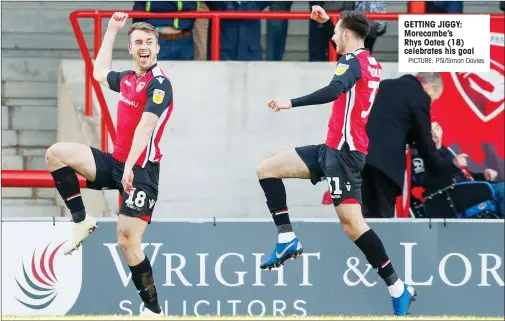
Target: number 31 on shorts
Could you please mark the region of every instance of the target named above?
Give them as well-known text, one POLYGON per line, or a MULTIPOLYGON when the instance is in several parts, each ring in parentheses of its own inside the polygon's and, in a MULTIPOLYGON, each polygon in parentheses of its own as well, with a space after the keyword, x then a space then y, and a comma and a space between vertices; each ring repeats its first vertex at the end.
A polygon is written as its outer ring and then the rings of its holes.
POLYGON ((342 191, 340 188, 340 181, 339 177, 328 177, 326 178, 328 185, 330 194, 333 196, 337 196, 338 198, 341 194, 342 196, 342 191))

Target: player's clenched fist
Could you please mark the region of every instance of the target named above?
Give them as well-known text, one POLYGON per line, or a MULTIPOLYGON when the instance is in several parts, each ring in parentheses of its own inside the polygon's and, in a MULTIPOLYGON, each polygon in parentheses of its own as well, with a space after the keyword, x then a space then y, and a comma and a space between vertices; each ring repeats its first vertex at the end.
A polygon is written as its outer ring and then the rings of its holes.
POLYGON ((321 6, 315 5, 313 7, 312 5, 311 19, 312 19, 320 23, 324 23, 329 20, 329 17, 326 12, 321 6))
POLYGON ((128 18, 128 14, 123 12, 115 12, 111 18, 108 25, 108 29, 119 31, 125 24, 128 18))
POLYGON ((290 100, 286 101, 282 101, 275 99, 268 101, 268 107, 276 112, 277 112, 283 109, 289 109, 293 106, 292 105, 290 100))

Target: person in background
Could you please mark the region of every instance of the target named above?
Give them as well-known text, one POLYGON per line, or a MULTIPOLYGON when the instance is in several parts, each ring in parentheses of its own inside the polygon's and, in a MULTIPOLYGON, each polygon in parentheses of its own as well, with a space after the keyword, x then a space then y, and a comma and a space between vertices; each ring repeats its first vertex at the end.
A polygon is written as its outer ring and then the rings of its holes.
MULTIPOLYGON (((424 161, 417 149, 412 148, 412 184, 416 189, 417 193, 413 191, 413 195, 418 199, 423 201, 424 197, 437 191, 454 183, 473 181, 485 181, 490 183, 495 195, 495 200, 499 205, 499 209, 503 217, 505 214, 504 202, 505 192, 505 183, 497 181, 498 174, 496 170, 489 168, 485 169, 482 173, 478 173, 469 171, 465 168, 461 169, 453 166, 447 171, 442 172, 435 175, 428 169, 424 167, 424 161)), ((431 127, 432 138, 441 157, 451 161, 455 158, 455 153, 448 147, 444 146, 442 142, 443 132, 442 127, 436 122, 432 122, 431 127)))
MULTIPOLYGON (((220 60, 251 61, 259 61, 263 60, 263 49, 261 46, 261 20, 251 19, 223 19, 221 22, 221 41, 220 60)), ((207 4, 212 11, 264 11, 273 1, 208 1, 207 4)), ((211 48, 211 41, 212 27, 209 27, 208 48, 211 48)), ((210 49, 207 54, 210 55, 210 49)))
POLYGON ((426 1, 426 13, 463 13, 463 1, 426 1))
MULTIPOLYGON (((194 43, 192 31, 195 19, 187 19, 169 18, 159 19, 145 18, 141 19, 137 18, 132 22, 146 22, 156 27, 159 34, 159 39, 160 51, 158 55, 158 60, 194 60, 194 43)), ((198 10, 198 1, 134 1, 133 10, 162 13, 167 12, 194 11, 198 10)))
POLYGON ((406 145, 415 143, 427 166, 435 173, 440 173, 453 167, 453 163, 458 167, 466 166, 465 155, 459 155, 452 162, 440 156, 437 151, 431 135, 431 121, 430 117, 431 103, 440 97, 443 90, 443 84, 440 74, 431 72, 421 72, 416 75, 407 74, 398 78, 381 80, 375 99, 372 106, 366 129, 369 140, 369 150, 363 172, 363 178, 362 193, 365 218, 394 218, 396 197, 402 194, 404 185, 406 165, 406 145))
MULTIPOLYGON (((208 40, 207 41, 209 24, 209 19, 196 19, 194 25, 193 29, 194 47, 194 54, 195 60, 207 60, 207 50, 208 50, 207 46, 208 40)), ((198 11, 209 11, 207 4, 203 1, 199 1, 198 11)))
MULTIPOLYGON (((289 20, 285 19, 268 19, 266 23, 267 27, 267 61, 282 61, 285 51, 288 27, 289 20)), ((277 11, 286 12, 291 11, 292 1, 274 1, 269 7, 271 11, 277 11)))
MULTIPOLYGON (((371 20, 372 24, 370 32, 365 40, 365 48, 369 50, 372 55, 373 52, 373 47, 378 37, 382 36, 386 33, 387 25, 385 21, 381 20, 371 20)), ((356 11, 363 12, 371 12, 386 13, 386 6, 384 1, 356 1, 356 11)))

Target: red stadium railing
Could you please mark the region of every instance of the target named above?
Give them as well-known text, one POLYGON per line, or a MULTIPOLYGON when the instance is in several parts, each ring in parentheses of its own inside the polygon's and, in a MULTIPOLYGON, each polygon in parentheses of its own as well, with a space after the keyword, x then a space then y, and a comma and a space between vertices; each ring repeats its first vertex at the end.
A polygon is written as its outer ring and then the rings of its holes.
MULTIPOLYGON (((311 18, 307 12, 225 12, 221 11, 201 12, 179 12, 157 13, 138 11, 124 11, 129 14, 129 18, 201 18, 210 20, 213 32, 211 34, 210 60, 215 61, 220 61, 220 21, 223 19, 286 19, 307 20, 311 18)), ((102 32, 102 18, 110 18, 115 11, 73 11, 70 16, 70 21, 76 36, 77 41, 85 62, 88 82, 86 82, 86 97, 85 112, 87 116, 92 116, 92 110, 91 87, 97 91, 97 86, 99 87, 92 78, 92 60, 82 30, 78 21, 79 18, 93 18, 95 22, 94 45, 94 52, 95 58, 98 53, 99 48, 101 44, 102 32)), ((400 13, 371 13, 366 15, 373 20, 397 20, 400 13)), ((329 45, 330 49, 329 61, 335 61, 337 56, 331 45, 329 45)), ((329 14, 333 21, 338 20, 339 12, 330 12, 329 14)), ((105 104, 102 94, 97 94, 97 98, 100 104, 105 104)), ((105 122, 107 126, 113 125, 107 118, 105 122)))
MULTIPOLYGON (((54 181, 49 171, 43 170, 2 170, 2 187, 27 187, 44 188, 48 188, 55 187, 54 181)), ((82 188, 86 188, 86 180, 82 176, 78 175, 80 187, 82 188)))
MULTIPOLYGON (((102 19, 111 17, 114 11, 78 11, 70 13, 70 21, 85 64, 85 116, 92 116, 93 112, 92 103, 92 93, 94 89, 101 112, 101 149, 107 152, 109 135, 114 143, 116 134, 111 116, 100 84, 93 79, 93 62, 81 28, 78 18, 94 18, 94 57, 96 57, 102 41, 102 19)), ((220 20, 227 19, 310 19, 308 12, 219 12, 215 11, 207 12, 192 12, 158 13, 131 11, 126 11, 130 18, 197 18, 210 19, 212 28, 210 53, 212 62, 220 59, 220 20)), ((2 186, 7 187, 54 187, 53 179, 48 171, 14 170, 2 170, 2 186)), ((397 20, 399 15, 404 13, 366 13, 370 20, 397 20)), ((409 2, 409 14, 420 14, 425 13, 425 2, 421 1, 409 2)), ((403 207, 400 197, 397 203, 398 217, 408 217, 409 202, 403 207)), ((330 44, 329 61, 336 61, 336 53, 330 44)), ((328 13, 333 21, 337 21, 339 15, 338 11, 328 13)), ((85 180, 80 176, 81 187, 85 187, 85 180)), ((503 15, 490 15, 494 18, 503 19, 503 15)), ((407 164, 411 164, 407 153, 407 164)))

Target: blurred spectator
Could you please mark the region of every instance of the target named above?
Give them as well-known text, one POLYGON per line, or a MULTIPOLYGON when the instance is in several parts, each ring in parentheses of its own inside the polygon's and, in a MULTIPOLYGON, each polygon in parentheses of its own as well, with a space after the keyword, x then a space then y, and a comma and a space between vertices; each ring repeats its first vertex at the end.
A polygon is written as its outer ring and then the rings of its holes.
POLYGON ((426 13, 463 13, 463 1, 426 1, 426 13))
MULTIPOLYGON (((323 24, 311 19, 309 22, 309 34, 308 39, 309 57, 309 61, 329 61, 328 51, 330 46, 328 36, 325 32, 323 24)), ((317 5, 321 6, 327 12, 340 12, 346 10, 355 10, 355 1, 309 1, 309 10, 311 11, 312 6, 317 5)))
MULTIPOLYGON (((267 23, 267 61, 282 61, 283 57, 285 51, 288 27, 289 20, 285 19, 268 19, 266 25, 267 23)), ((286 12, 291 11, 292 1, 274 1, 269 7, 271 11, 279 11, 286 12)))
MULTIPOLYGON (((472 180, 490 182, 495 196, 495 201, 499 204, 499 208, 502 216, 505 215, 504 203, 505 183, 496 181, 498 174, 496 170, 488 168, 481 173, 466 172, 454 166, 452 166, 449 170, 435 174, 424 166, 424 160, 417 150, 418 149, 412 148, 412 176, 413 196, 422 201, 427 196, 454 183, 467 182, 472 180)), ((443 131, 441 127, 437 122, 432 122, 432 137, 440 156, 450 161, 454 159, 455 155, 453 151, 442 144, 443 131)), ((471 198, 472 194, 467 196, 471 198)))
MULTIPOLYGON (((377 38, 382 35, 386 33, 387 25, 385 21, 381 20, 371 20, 372 24, 370 31, 365 41, 365 47, 373 54, 373 47, 377 38)), ((386 4, 382 1, 356 1, 356 11, 363 12, 371 12, 386 13, 386 4)))
MULTIPOLYGON (((151 24, 156 27, 159 32, 159 39, 160 51, 158 55, 158 60, 194 60, 194 44, 192 31, 195 19, 151 19, 140 19, 136 18, 133 22, 143 21, 151 24)), ((153 12, 161 13, 166 12, 196 11, 198 7, 198 1, 134 1, 134 5, 133 10, 153 12)))
MULTIPOLYGON (((194 50, 195 60, 207 60, 207 49, 208 37, 209 19, 196 19, 193 29, 194 46, 194 50)), ((198 11, 209 11, 207 4, 203 1, 199 1, 198 11)))
POLYGON ((505 1, 501 1, 499 5, 499 8, 503 11, 505 11, 505 1))
MULTIPOLYGON (((437 151, 431 135, 431 123, 430 116, 431 102, 439 98, 443 90, 443 83, 439 73, 423 72, 415 75, 404 75, 398 78, 381 80, 369 117, 366 129, 369 140, 369 148, 363 175, 362 195, 363 201, 363 210, 365 217, 390 218, 394 216, 396 197, 402 195, 406 168, 406 145, 416 143, 420 153, 425 160, 426 166, 435 173, 440 173, 453 166, 450 160, 442 158, 437 151)), ((467 165, 463 155, 454 159, 454 164, 459 167, 467 165)))
MULTIPOLYGON (((249 61, 259 61, 263 60, 263 50, 261 46, 261 20, 243 19, 224 19, 219 23, 221 24, 220 60, 249 61)), ((215 11, 262 11, 271 4, 271 1, 208 1, 207 4, 210 10, 215 11)), ((209 27, 208 48, 211 48, 211 38, 212 28, 209 27)))

